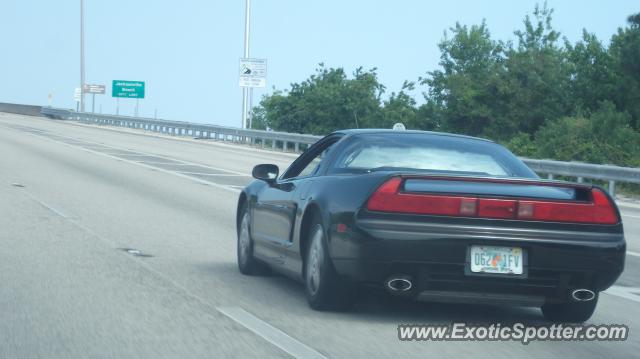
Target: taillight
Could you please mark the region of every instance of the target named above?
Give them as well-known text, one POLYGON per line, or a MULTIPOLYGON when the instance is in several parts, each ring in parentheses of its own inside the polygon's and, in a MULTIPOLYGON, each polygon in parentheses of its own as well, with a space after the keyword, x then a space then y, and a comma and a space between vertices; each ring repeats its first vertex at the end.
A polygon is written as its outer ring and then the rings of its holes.
POLYGON ((516 217, 518 204, 516 200, 488 199, 483 198, 478 200, 479 204, 478 217, 512 219, 516 217))
POLYGON ((591 202, 561 202, 557 201, 486 198, 482 197, 413 193, 401 192, 402 178, 394 177, 381 185, 371 197, 367 204, 367 209, 372 211, 466 217, 508 219, 537 221, 607 224, 616 224, 620 220, 613 205, 604 192, 596 188, 591 189, 591 202))

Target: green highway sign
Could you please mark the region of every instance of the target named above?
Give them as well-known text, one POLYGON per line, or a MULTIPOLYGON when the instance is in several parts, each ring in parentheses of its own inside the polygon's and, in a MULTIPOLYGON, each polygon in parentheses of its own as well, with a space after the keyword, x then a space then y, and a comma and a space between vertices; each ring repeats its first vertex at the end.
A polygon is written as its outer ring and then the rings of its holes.
POLYGON ((137 81, 113 80, 112 87, 112 97, 131 98, 144 98, 145 94, 145 82, 137 81))

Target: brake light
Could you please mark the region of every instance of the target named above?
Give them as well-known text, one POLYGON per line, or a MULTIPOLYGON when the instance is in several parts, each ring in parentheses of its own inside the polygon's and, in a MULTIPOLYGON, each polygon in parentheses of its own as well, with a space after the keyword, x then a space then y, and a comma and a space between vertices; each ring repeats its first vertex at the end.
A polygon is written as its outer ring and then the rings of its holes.
POLYGON ((604 192, 596 188, 591 189, 591 202, 566 202, 543 200, 532 200, 481 198, 471 196, 407 193, 401 192, 403 179, 399 177, 393 177, 378 188, 367 203, 367 209, 372 211, 450 216, 538 221, 607 224, 616 224, 620 220, 613 205, 604 192))

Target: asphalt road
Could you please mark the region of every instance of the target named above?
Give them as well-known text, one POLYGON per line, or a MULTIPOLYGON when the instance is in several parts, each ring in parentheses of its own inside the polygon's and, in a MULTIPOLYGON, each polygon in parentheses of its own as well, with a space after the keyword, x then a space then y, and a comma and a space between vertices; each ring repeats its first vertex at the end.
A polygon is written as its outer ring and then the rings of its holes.
POLYGON ((440 357, 513 358, 527 356, 551 358, 633 357, 640 349, 640 295, 633 293, 640 285, 640 207, 622 207, 629 249, 627 269, 612 292, 603 294, 591 324, 627 324, 631 334, 626 342, 535 342, 525 346, 517 342, 400 342, 397 337, 398 323, 426 324, 459 321, 482 323, 501 321, 534 324, 544 323, 538 309, 403 302, 366 292, 351 313, 319 313, 308 308, 301 285, 279 276, 251 277, 241 276, 236 268, 234 219, 238 188, 249 182, 252 165, 267 162, 285 167, 295 156, 231 145, 150 135, 135 131, 107 129, 33 117, 0 113, 0 346, 0 358, 107 358, 315 357, 355 358, 384 357, 440 357))

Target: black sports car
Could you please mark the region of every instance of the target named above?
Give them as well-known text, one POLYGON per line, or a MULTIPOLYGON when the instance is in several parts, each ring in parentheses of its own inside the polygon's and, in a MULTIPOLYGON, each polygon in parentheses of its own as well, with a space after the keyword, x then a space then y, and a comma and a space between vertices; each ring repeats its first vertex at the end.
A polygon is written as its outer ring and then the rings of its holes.
POLYGON ((238 263, 241 273, 252 274, 268 267, 304 282, 310 306, 315 309, 336 309, 345 307, 354 298, 353 291, 359 285, 371 285, 384 288, 391 293, 429 301, 466 301, 541 307, 546 318, 555 321, 579 322, 588 319, 595 309, 599 293, 612 285, 623 271, 626 247, 620 215, 614 201, 602 188, 586 184, 543 180, 505 148, 491 141, 459 135, 416 131, 368 130, 348 130, 332 133, 311 146, 281 175, 276 165, 262 164, 252 169, 255 180, 241 192, 237 206, 238 263))

